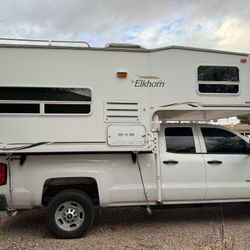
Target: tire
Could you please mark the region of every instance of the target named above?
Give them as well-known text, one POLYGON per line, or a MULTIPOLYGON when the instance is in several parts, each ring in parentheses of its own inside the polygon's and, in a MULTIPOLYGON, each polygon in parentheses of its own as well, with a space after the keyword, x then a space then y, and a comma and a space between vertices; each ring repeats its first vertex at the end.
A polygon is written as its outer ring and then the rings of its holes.
POLYGON ((60 238, 68 239, 75 238, 83 237, 93 224, 95 217, 95 209, 92 201, 89 196, 85 193, 79 190, 66 190, 59 193, 53 198, 49 204, 47 209, 46 220, 46 224, 49 230, 55 237, 60 238))

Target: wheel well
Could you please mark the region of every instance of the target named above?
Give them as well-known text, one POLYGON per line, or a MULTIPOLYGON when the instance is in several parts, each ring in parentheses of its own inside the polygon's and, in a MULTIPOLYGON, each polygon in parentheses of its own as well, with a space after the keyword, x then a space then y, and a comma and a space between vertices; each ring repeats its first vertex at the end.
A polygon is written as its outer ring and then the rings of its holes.
POLYGON ((43 188, 42 203, 43 206, 48 206, 49 203, 54 196, 60 192, 64 190, 71 189, 77 189, 82 191, 86 193, 91 198, 94 203, 94 205, 99 205, 99 196, 97 184, 96 180, 94 178, 86 177, 71 177, 69 178, 54 178, 46 180, 46 181, 43 188))

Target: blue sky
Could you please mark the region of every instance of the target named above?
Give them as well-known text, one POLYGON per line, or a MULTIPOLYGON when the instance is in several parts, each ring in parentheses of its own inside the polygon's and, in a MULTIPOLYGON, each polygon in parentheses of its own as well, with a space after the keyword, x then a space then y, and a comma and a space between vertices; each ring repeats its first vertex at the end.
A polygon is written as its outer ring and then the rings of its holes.
POLYGON ((153 1, 149 0, 55 0, 9 0, 7 1, 0 1, 0 37, 23 38, 57 40, 84 40, 88 42, 93 46, 99 46, 103 47, 106 43, 117 42, 136 43, 148 48, 159 47, 173 45, 180 45, 227 50, 246 52, 250 52, 250 2, 246 0, 212 0, 208 1, 202 0, 157 0, 153 1))

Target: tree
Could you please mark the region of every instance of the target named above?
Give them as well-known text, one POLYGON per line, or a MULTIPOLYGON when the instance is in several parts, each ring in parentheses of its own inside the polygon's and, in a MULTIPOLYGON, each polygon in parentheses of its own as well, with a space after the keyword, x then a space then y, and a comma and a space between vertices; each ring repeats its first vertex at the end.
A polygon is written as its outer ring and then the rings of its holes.
POLYGON ((250 124, 250 114, 243 114, 245 115, 240 115, 236 117, 240 120, 241 125, 242 124, 250 124))

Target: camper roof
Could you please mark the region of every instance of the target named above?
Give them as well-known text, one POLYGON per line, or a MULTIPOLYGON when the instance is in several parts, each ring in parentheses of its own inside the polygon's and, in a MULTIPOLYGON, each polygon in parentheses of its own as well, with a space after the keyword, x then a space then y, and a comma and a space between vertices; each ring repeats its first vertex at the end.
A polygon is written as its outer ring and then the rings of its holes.
POLYGON ((159 48, 147 49, 139 45, 134 44, 120 43, 109 43, 104 47, 92 47, 85 41, 70 41, 48 40, 22 39, 0 38, 0 47, 7 47, 36 48, 40 48, 63 49, 75 49, 90 50, 113 51, 136 52, 153 52, 165 50, 184 50, 195 51, 215 53, 228 54, 233 55, 248 56, 250 55, 246 53, 236 52, 217 50, 211 49, 198 48, 182 46, 177 46, 173 45, 159 48))

